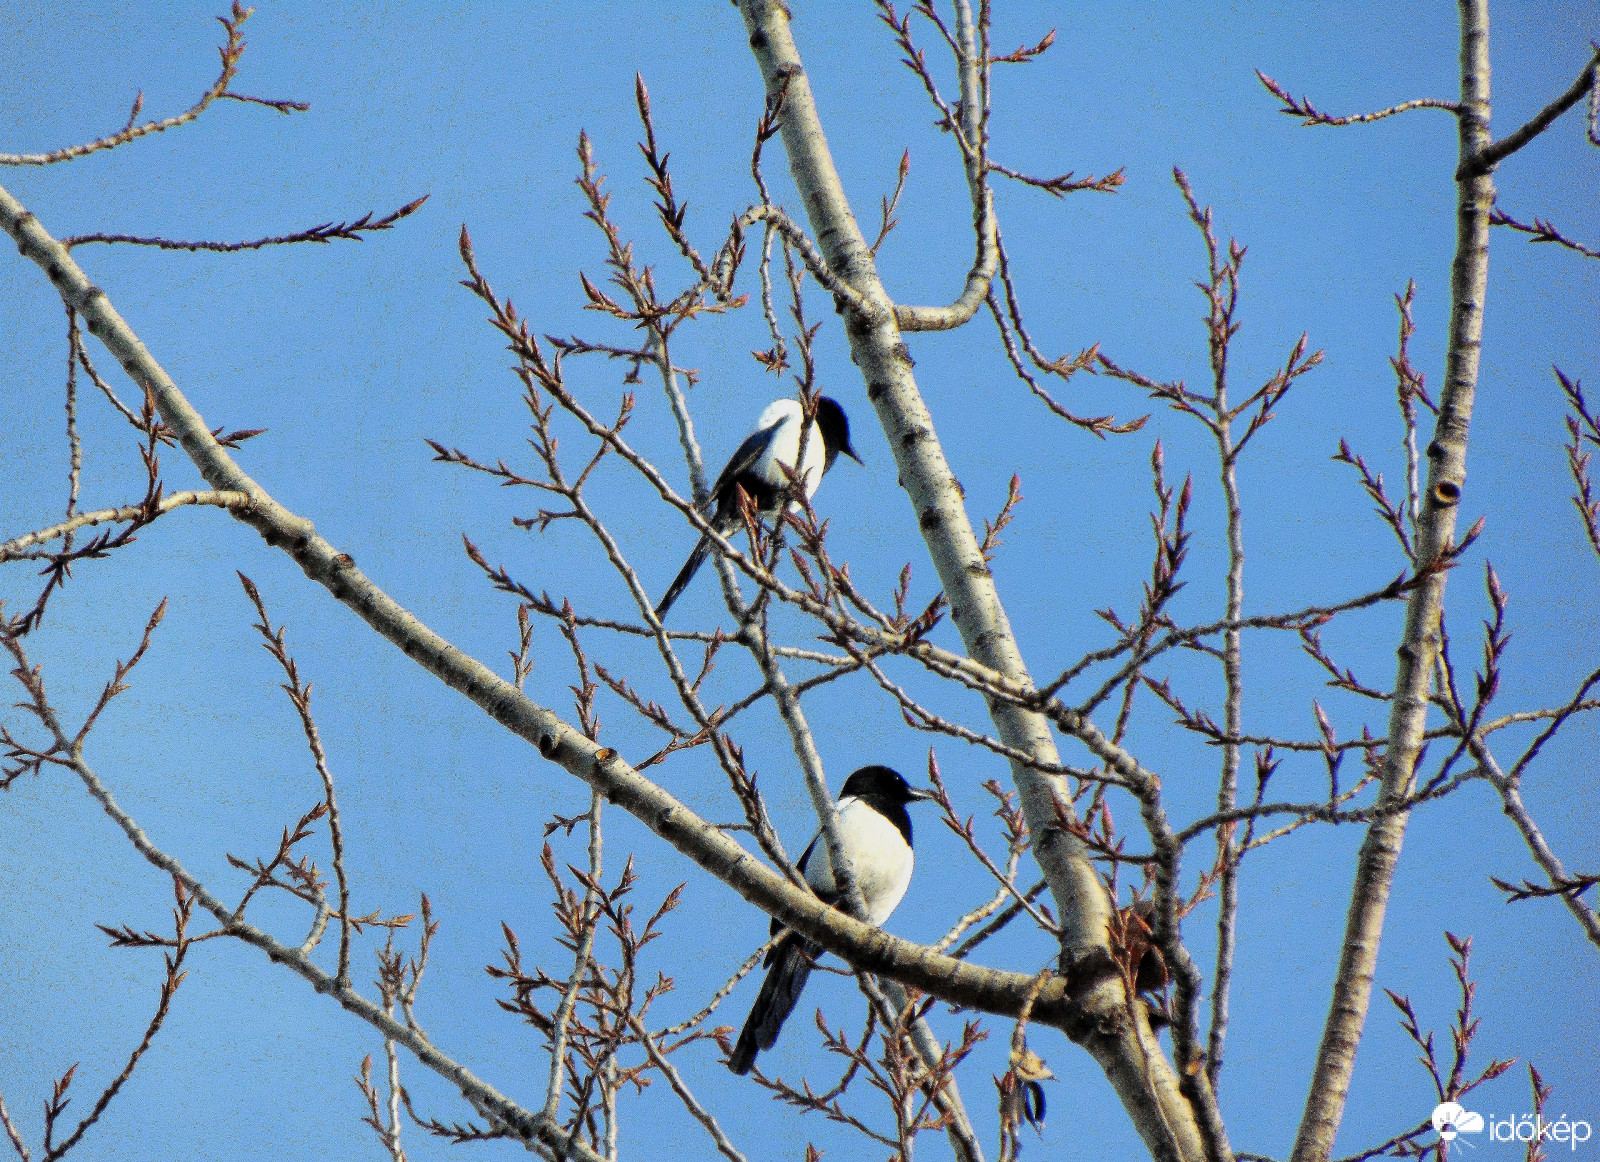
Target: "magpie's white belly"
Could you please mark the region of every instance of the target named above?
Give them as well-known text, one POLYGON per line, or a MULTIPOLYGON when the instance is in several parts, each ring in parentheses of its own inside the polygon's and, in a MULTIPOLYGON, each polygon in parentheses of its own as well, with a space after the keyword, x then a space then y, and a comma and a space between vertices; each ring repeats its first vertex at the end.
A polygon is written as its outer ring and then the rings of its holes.
MULTIPOLYGON (((897 827, 875 809, 853 797, 845 797, 839 803, 840 839, 850 858, 850 863, 867 904, 869 923, 881 926, 905 895, 912 874, 914 854, 897 827)), ((819 838, 806 867, 807 882, 819 893, 830 893, 836 890, 826 843, 819 838)))
MULTIPOLYGON (((758 431, 779 424, 762 455, 753 467, 754 472, 773 486, 780 487, 786 483, 785 475, 778 465, 795 466, 800 450, 800 436, 803 416, 799 403, 793 399, 786 398, 772 402, 762 413, 757 422, 758 431)), ((802 470, 807 500, 813 497, 821 481, 826 461, 826 449, 818 425, 813 421, 809 427, 802 470)))

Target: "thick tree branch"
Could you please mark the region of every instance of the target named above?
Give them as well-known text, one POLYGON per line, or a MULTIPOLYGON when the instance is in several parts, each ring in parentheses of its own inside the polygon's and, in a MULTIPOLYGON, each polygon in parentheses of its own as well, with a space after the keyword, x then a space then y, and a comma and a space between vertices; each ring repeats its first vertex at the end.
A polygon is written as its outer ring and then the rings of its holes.
MULTIPOLYGON (((1416 559, 1420 569, 1451 551, 1466 473, 1467 440, 1477 382, 1488 271, 1489 218, 1496 196, 1488 165, 1473 166, 1488 150, 1490 103, 1489 26, 1487 0, 1460 0, 1461 20, 1459 151, 1462 161, 1457 184, 1457 237, 1451 277, 1452 302, 1445 382, 1433 439, 1429 442, 1427 479, 1416 524, 1416 559)), ((1388 899, 1409 815, 1397 810, 1370 825, 1360 853, 1340 959, 1308 1098, 1291 1157, 1293 1162, 1324 1162, 1329 1158, 1342 1116, 1369 1003, 1388 899)), ((1422 747, 1433 676, 1440 648, 1440 617, 1448 570, 1433 570, 1410 592, 1399 656, 1378 806, 1402 801, 1411 792, 1422 747)))
MULTIPOLYGON (((836 171, 791 31, 787 7, 771 0, 742 0, 739 7, 771 101, 783 93, 780 125, 792 175, 829 266, 874 306, 871 314, 848 314, 846 324, 852 355, 864 377, 951 608, 951 616, 974 660, 1026 689, 1032 686, 927 409, 911 373, 911 362, 889 301, 836 171)), ((1129 1004, 1120 975, 1112 969, 1109 941, 1110 901, 1081 845, 1057 823, 1071 798, 1062 781, 1013 761, 1013 775, 1034 837, 1036 857, 1050 882, 1063 924, 1063 968, 1080 976, 1093 965, 1094 985, 1083 997, 1082 1021, 1069 1032, 1089 1049, 1108 1076, 1153 1155, 1159 1159, 1200 1159, 1208 1154, 1193 1112, 1179 1091, 1176 1077, 1144 1019, 1143 1007, 1129 1004)), ((990 703, 1000 739, 1048 765, 1059 761, 1046 717, 1016 704, 990 703)), ((1099 736, 1089 723, 1073 720, 1085 733, 1099 736)))
MULTIPOLYGON (((0 225, 27 259, 38 264, 135 381, 150 390, 164 419, 205 478, 218 490, 244 492, 252 503, 229 510, 293 558, 303 571, 413 660, 557 764, 645 823, 652 831, 754 905, 859 968, 887 976, 955 1005, 1011 1016, 1019 1013, 1035 985, 1032 975, 973 966, 855 921, 789 882, 620 758, 614 750, 603 748, 432 631, 369 580, 350 558, 318 535, 311 523, 282 507, 240 467, 210 433, 203 420, 111 304, 31 213, 0 187, 0 225)), ((1055 979, 1040 992, 1032 1013, 1035 1021, 1064 1028, 1081 1019, 1080 989, 1097 987, 1094 975, 1080 972, 1073 980, 1055 979)), ((296 950, 284 949, 280 958, 309 980, 315 967, 296 950)), ((394 1037, 415 1051, 415 1037, 394 1037)))

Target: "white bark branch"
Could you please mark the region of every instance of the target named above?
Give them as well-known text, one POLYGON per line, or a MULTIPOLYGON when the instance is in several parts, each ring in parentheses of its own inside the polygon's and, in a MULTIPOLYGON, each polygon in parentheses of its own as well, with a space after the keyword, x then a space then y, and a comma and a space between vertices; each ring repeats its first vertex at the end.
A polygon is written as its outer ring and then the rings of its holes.
MULTIPOLYGON (((872 312, 847 315, 846 326, 852 354, 865 379, 928 548, 951 605, 951 617, 973 659, 1027 690, 1033 687, 929 415, 911 372, 911 363, 887 295, 838 177, 791 31, 787 7, 772 0, 741 0, 740 9, 769 94, 783 93, 780 126, 792 173, 813 229, 830 267, 873 306, 872 312)), ((1130 1004, 1110 954, 1108 927, 1111 903, 1082 847, 1056 823, 1057 812, 1071 801, 1063 781, 1013 761, 1013 776, 1034 837, 1036 857, 1049 880, 1063 923, 1063 967, 1085 980, 1078 1017, 1068 1032, 1097 1058, 1156 1159, 1199 1159, 1208 1155, 1195 1114, 1179 1091, 1178 1079, 1149 1029, 1140 1006, 1130 1004)), ((1048 765, 1060 762, 1047 718, 1036 710, 994 701, 990 708, 1001 740, 1048 765)), ((1084 734, 1107 742, 1089 723, 1074 719, 1084 734)), ((1224 1142, 1212 1145, 1226 1158, 1224 1142)))
MULTIPOLYGON (((1415 529, 1418 569, 1439 558, 1452 544, 1466 472, 1467 439, 1477 381, 1488 270, 1489 217, 1496 196, 1488 167, 1470 167, 1489 147, 1490 76, 1488 0, 1460 0, 1461 26, 1459 145, 1462 169, 1457 176, 1457 238, 1451 278, 1452 304, 1444 386, 1434 436, 1427 448, 1427 480, 1415 529)), ((1368 1010, 1388 899, 1410 813, 1396 810, 1371 824, 1361 849, 1331 1002, 1291 1162, 1324 1162, 1329 1158, 1343 1113, 1357 1051, 1368 1010)), ((1409 795, 1423 742, 1433 674, 1440 647, 1440 614, 1449 570, 1436 570, 1409 593, 1378 803, 1380 807, 1409 795)))
POLYGON ((993 195, 987 176, 992 168, 987 157, 988 84, 989 64, 985 45, 980 45, 970 0, 955 0, 956 20, 955 46, 961 94, 957 132, 972 203, 977 252, 959 297, 948 306, 908 306, 895 304, 893 310, 897 326, 904 331, 950 330, 969 322, 990 294, 999 261, 999 235, 993 195))
MULTIPOLYGON (((128 505, 123 507, 79 513, 69 519, 48 527, 0 542, 0 562, 14 559, 37 546, 62 537, 81 528, 110 523, 123 523, 148 516, 144 505, 128 505)), ((157 513, 162 515, 184 506, 213 506, 227 508, 243 507, 249 503, 249 496, 241 491, 183 491, 165 495, 157 505, 157 513)))

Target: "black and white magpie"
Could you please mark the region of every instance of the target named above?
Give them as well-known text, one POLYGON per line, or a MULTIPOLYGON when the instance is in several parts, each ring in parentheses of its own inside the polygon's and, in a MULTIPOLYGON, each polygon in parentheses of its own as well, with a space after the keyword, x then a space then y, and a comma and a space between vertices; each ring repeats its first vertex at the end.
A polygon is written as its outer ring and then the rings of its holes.
MULTIPOLYGON (((868 923, 881 926, 905 895, 913 869, 912 827, 906 804, 935 797, 931 792, 910 787, 900 774, 885 766, 873 765, 857 769, 846 781, 838 801, 840 839, 866 904, 868 923)), ((765 957, 766 977, 728 1062, 735 1074, 747 1074, 758 1052, 772 1047, 795 1004, 822 949, 791 930, 783 935, 765 957)), ((819 831, 796 864, 817 896, 831 905, 839 899, 827 845, 819 831)), ((774 918, 769 932, 776 938, 784 927, 774 918)))
MULTIPOLYGON (((794 468, 799 454, 803 414, 800 403, 791 397, 773 401, 759 416, 756 429, 737 449, 713 485, 707 504, 713 511, 709 522, 724 537, 741 525, 738 493, 741 488, 755 501, 763 519, 775 517, 779 497, 789 482, 779 464, 794 468)), ((850 442, 848 418, 838 402, 823 395, 817 399, 814 421, 809 426, 801 474, 807 501, 814 495, 823 477, 841 453, 861 463, 850 442)), ((658 619, 663 618, 708 557, 712 542, 703 535, 655 610, 658 619)))

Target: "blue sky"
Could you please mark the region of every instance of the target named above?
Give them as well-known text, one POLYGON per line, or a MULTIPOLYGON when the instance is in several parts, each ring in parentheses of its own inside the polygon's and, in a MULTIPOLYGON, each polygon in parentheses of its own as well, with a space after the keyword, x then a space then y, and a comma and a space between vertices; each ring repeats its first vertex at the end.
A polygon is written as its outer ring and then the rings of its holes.
MULTIPOLYGON (((312 103, 294 118, 226 101, 183 129, 61 166, 0 177, 56 236, 96 230, 242 240, 431 198, 415 217, 370 241, 222 256, 87 247, 78 257, 211 424, 270 430, 239 453, 243 466, 447 639, 494 665, 513 642, 514 610, 462 556, 463 532, 521 579, 599 611, 622 611, 625 594, 577 528, 530 535, 509 525, 537 503, 430 462, 424 437, 531 466, 518 387, 480 305, 457 286, 456 232, 466 223, 487 277, 542 332, 627 340, 581 306, 577 270, 599 275, 604 253, 572 183, 578 130, 590 132, 621 223, 669 286, 685 274, 656 230, 637 152, 631 81, 641 71, 701 249, 755 198, 746 170, 761 84, 732 7, 699 0, 674 4, 473 5, 446 15, 422 5, 263 4, 249 23, 239 91, 312 103)), ((1329 461, 1341 437, 1399 481, 1403 466, 1392 373, 1395 292, 1417 280, 1415 364, 1439 384, 1453 226, 1454 123, 1427 110, 1363 128, 1307 130, 1277 113, 1254 68, 1338 113, 1456 92, 1455 6, 999 5, 994 43, 1005 49, 1059 29, 1051 54, 996 80, 993 155, 1030 172, 1127 173, 1121 192, 1062 200, 1002 185, 1001 218, 1034 334, 1050 354, 1089 346, 1156 377, 1206 381, 1198 241, 1169 175, 1181 165, 1223 232, 1248 245, 1236 382, 1262 383, 1304 331, 1326 355, 1246 455, 1247 612, 1273 612, 1375 588, 1403 566, 1348 470, 1329 461)), ((81 713, 162 595, 172 602, 154 651, 96 731, 89 758, 156 840, 225 895, 240 886, 224 855, 265 855, 319 786, 232 571, 254 576, 310 679, 345 813, 357 907, 409 912, 425 890, 443 924, 419 1014, 437 1041, 507 1094, 536 1103, 546 1067, 539 1039, 493 1006, 500 922, 559 965, 538 858, 542 820, 583 810, 586 792, 400 657, 249 530, 211 510, 174 513, 110 561, 83 563, 30 646, 68 714, 81 713)), ((983 325, 911 340, 917 375, 975 520, 998 509, 1013 471, 1027 496, 995 571, 1032 672, 1044 676, 1109 639, 1094 609, 1132 613, 1148 570, 1149 446, 1164 441, 1169 475, 1195 474, 1195 537, 1177 617, 1206 622, 1222 613, 1221 508, 1214 461, 1194 422, 1159 410, 1141 434, 1099 442, 1051 418, 1011 376, 983 325)), ((1512 645, 1500 711, 1556 704, 1595 666, 1597 572, 1567 498, 1559 395, 1549 368, 1600 377, 1595 263, 1497 231, 1464 514, 1488 530, 1450 585, 1449 612, 1462 668, 1476 662, 1485 557, 1511 592, 1512 645)), ((35 1142, 48 1083, 75 1061, 87 1095, 114 1072, 155 1003, 155 957, 108 950, 94 923, 160 926, 171 894, 73 782, 50 772, 0 799, 0 1091, 35 1142)), ((248 949, 201 945, 166 1030, 85 1150, 122 1159, 378 1157, 350 1078, 377 1038, 248 949)), ((1481 784, 1413 819, 1378 975, 1442 1032, 1454 1003, 1442 931, 1473 934, 1483 1023, 1477 1054, 1536 1059, 1562 1112, 1600 1122, 1595 953, 1555 903, 1506 906, 1486 878, 1533 874, 1516 836, 1481 784)), ((1221 1093, 1235 1149, 1287 1153, 1326 1005, 1359 832, 1306 829, 1247 864, 1233 1033, 1221 1093)), ((971 259, 963 183, 950 144, 866 4, 797 4, 796 34, 857 216, 869 221, 908 147, 912 179, 880 266, 891 292, 907 303, 950 298, 971 259)), ((220 32, 205 5, 56 3, 0 10, 0 150, 46 150, 114 130, 139 89, 151 116, 183 110, 212 78, 220 32)), ((19 260, 0 291, 7 438, 0 446, 0 537, 50 523, 64 498, 60 404, 65 321, 47 283, 19 260)), ((908 559, 924 601, 933 577, 835 319, 818 298, 820 381, 853 413, 865 469, 845 462, 819 495, 835 554, 880 595, 908 559), (883 504, 828 504, 851 488, 883 504)), ((1592 6, 1542 3, 1495 10, 1495 126, 1504 134, 1572 81, 1596 32, 1592 6)), ((769 344, 755 309, 686 329, 674 357, 703 373, 692 399, 709 460, 721 460, 777 388, 746 353, 769 344)), ((761 939, 764 919, 719 885, 695 882, 654 963, 678 981, 663 1015, 691 1013, 761 939)), ((1593 245, 1600 160, 1571 114, 1497 175, 1502 205, 1518 217, 1546 216, 1593 245)), ((1427 1116, 1432 1093, 1383 1001, 1374 1005, 1339 1152, 1361 1149, 1427 1116)), ((822 690, 809 709, 832 780, 871 760, 920 773, 928 748, 870 683, 822 690)), ((1246 639, 1251 728, 1312 738, 1314 697, 1346 735, 1382 720, 1326 688, 1291 641, 1246 639)), ((704 1047, 684 1055, 690 1083, 753 1157, 800 1157, 805 1140, 850 1158, 860 1145, 734 1081, 704 1047)), ((1034 1038, 1056 1073, 1044 1151, 1123 1158, 1138 1147, 1099 1070, 1062 1038, 1034 1038)), ((1525 793, 1569 868, 1595 869, 1595 731, 1579 723, 1547 750, 1525 793)), ((931 817, 919 824, 919 874, 890 929, 927 940, 983 897, 951 841, 931 817)), ((687 531, 615 469, 593 485, 648 585, 663 587, 689 548, 687 531)), ((1145 700, 1129 742, 1164 778, 1171 813, 1192 819, 1214 798, 1217 760, 1145 700)), ((95 397, 84 402, 86 507, 129 502, 141 486, 129 430, 95 397)), ((776 719, 763 710, 743 729, 791 847, 815 826, 776 719)), ((1337 621, 1323 638, 1369 682, 1390 684, 1399 606, 1337 621)), ((625 1151, 703 1152, 703 1137, 658 1088, 622 1110, 625 1151)), ((690 874, 685 861, 611 811, 610 866, 634 851, 651 900, 690 874)), ((710 757, 696 751, 661 768, 664 784, 713 819, 735 811, 710 757)), ((931 741, 964 809, 984 813, 979 783, 1005 773, 992 757, 943 739, 931 741)), ((663 398, 646 387, 630 435, 687 487, 663 398)), ((1153 406, 1124 384, 1082 376, 1058 394, 1076 411, 1141 416, 1153 406)), ((571 669, 559 637, 543 630, 530 694, 566 713, 571 669)), ((836 1072, 800 1019, 772 1058, 778 1072, 827 1084, 836 1072)), ((992 1143, 991 1090, 1008 1027, 997 1024, 965 1091, 992 1143)), ((660 744, 618 704, 602 702, 605 742, 636 758, 660 744)), ((657 689, 648 653, 596 636, 593 655, 657 689)), ((572 380, 603 411, 616 406, 618 368, 575 363, 572 380)), ((420 1109, 464 1117, 446 1088, 413 1064, 403 1075, 420 1109)), ((1216 675, 1179 660, 1167 672, 1194 703, 1219 712, 1216 675)), ((1520 1071, 1472 1107, 1501 1116, 1528 1110, 1520 1071)), ((860 1001, 836 978, 816 978, 805 1000, 856 1016, 860 1001)), ((1032 972, 1047 961, 1043 941, 1018 935, 993 961, 1032 972)), ((674 615, 710 624, 716 587, 702 579, 674 615)), ((1289 764, 1280 790, 1321 794, 1321 764, 1289 764)), ((735 698, 755 684, 748 662, 726 662, 717 698, 735 698)), ((1203 907, 1186 931, 1202 965, 1210 960, 1212 913, 1203 907)), ((162 459, 169 491, 200 483, 172 449, 162 459)), ((27 600, 32 576, 10 566, 0 598, 27 600)), ((301 915, 268 901, 260 920, 294 933, 301 915)), ((937 704, 979 723, 977 703, 932 692, 937 704)), ((722 1012, 736 1025, 754 990, 746 984, 722 1012)), ((796 204, 774 145, 775 197, 796 204)), ((410 1134, 414 1159, 454 1149, 410 1134)))

